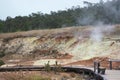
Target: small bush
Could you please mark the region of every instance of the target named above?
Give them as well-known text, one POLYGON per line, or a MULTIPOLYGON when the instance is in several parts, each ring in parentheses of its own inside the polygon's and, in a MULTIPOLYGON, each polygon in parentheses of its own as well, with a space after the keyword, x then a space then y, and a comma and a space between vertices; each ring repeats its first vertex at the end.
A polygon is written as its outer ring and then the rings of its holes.
POLYGON ((0 53, 0 58, 1 58, 5 56, 5 53, 0 53))
POLYGON ((55 74, 58 72, 62 72, 63 70, 60 64, 59 65, 57 61, 56 61, 54 66, 54 70, 55 74))
POLYGON ((0 61, 0 66, 5 64, 1 59, 0 61))
POLYGON ((47 64, 45 64, 45 68, 44 66, 45 71, 50 72, 51 68, 49 64, 49 60, 47 64))

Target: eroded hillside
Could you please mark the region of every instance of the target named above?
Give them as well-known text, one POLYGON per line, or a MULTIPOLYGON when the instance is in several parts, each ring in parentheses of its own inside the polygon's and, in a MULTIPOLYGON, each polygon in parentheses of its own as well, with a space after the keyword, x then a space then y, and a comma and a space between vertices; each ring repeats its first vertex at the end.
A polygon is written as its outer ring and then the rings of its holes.
POLYGON ((62 59, 67 58, 75 60, 87 60, 96 57, 100 57, 120 59, 120 26, 118 25, 114 25, 116 26, 110 26, 110 29, 109 26, 105 26, 101 28, 95 27, 74 27, 58 29, 44 30, 37 30, 25 32, 20 32, 5 34, 0 34, 0 55, 5 54, 5 56, 1 59, 5 60, 14 59, 24 59, 26 58, 31 59, 52 58, 57 58, 62 59))

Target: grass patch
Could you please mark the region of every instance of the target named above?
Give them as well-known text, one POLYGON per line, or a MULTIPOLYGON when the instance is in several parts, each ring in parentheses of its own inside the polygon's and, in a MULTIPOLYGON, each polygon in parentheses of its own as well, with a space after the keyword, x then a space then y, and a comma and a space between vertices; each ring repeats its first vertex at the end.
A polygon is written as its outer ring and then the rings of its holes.
POLYGON ((52 80, 49 78, 47 78, 36 75, 32 75, 34 76, 28 77, 24 80, 52 80))

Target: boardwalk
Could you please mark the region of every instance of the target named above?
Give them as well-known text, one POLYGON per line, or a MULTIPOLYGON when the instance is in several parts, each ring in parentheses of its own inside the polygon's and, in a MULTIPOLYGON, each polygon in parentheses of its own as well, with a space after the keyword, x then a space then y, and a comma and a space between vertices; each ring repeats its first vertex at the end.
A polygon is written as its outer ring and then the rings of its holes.
MULTIPOLYGON (((105 75, 103 75, 99 74, 105 79, 103 80, 120 80, 120 70, 108 70, 108 68, 105 72, 105 75)), ((93 68, 82 66, 71 66, 73 67, 80 68, 84 68, 94 70, 93 68)))
MULTIPOLYGON (((94 80, 103 80, 103 77, 95 73, 90 69, 78 67, 73 67, 75 66, 71 67, 63 66, 65 67, 60 67, 67 72, 72 72, 79 73, 84 75, 85 74, 90 74, 91 77, 88 77, 93 79, 94 77, 94 80)), ((0 72, 11 71, 33 71, 38 70, 36 71, 45 70, 44 67, 36 66, 18 66, 16 67, 6 67, 0 68, 0 72)), ((51 70, 55 70, 57 68, 53 66, 52 68, 51 66, 51 70)))
POLYGON ((103 76, 105 80, 120 80, 120 70, 106 70, 106 71, 105 75, 101 75, 103 76))
MULTIPOLYGON (((105 75, 102 75, 100 74, 104 78, 104 80, 120 80, 120 70, 108 70, 108 69, 105 71, 105 75)), ((88 68, 89 69, 93 70, 93 68, 88 68)), ((87 68, 87 67, 86 67, 87 68)))
MULTIPOLYGON (((98 74, 101 75, 104 79, 105 80, 120 80, 120 70, 106 70, 105 73, 105 75, 98 74)), ((21 66, 23 67, 12 67, 0 68, 0 71, 9 71, 22 70, 40 70, 44 68, 39 66, 37 67, 38 66, 34 67, 36 66, 31 66, 25 67, 21 66)), ((83 66, 76 66, 78 65, 74 66, 69 66, 71 65, 67 66, 64 67, 66 67, 73 68, 77 68, 83 69, 86 70, 84 69, 89 70, 93 71, 93 68, 91 68, 83 66)))

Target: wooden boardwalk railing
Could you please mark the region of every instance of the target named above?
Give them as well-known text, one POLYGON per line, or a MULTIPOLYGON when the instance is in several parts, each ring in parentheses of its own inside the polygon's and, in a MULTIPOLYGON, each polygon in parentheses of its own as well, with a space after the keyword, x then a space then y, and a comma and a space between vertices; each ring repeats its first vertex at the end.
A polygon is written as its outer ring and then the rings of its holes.
POLYGON ((111 71, 112 69, 112 62, 120 62, 120 59, 111 59, 107 60, 109 61, 109 67, 111 71))

